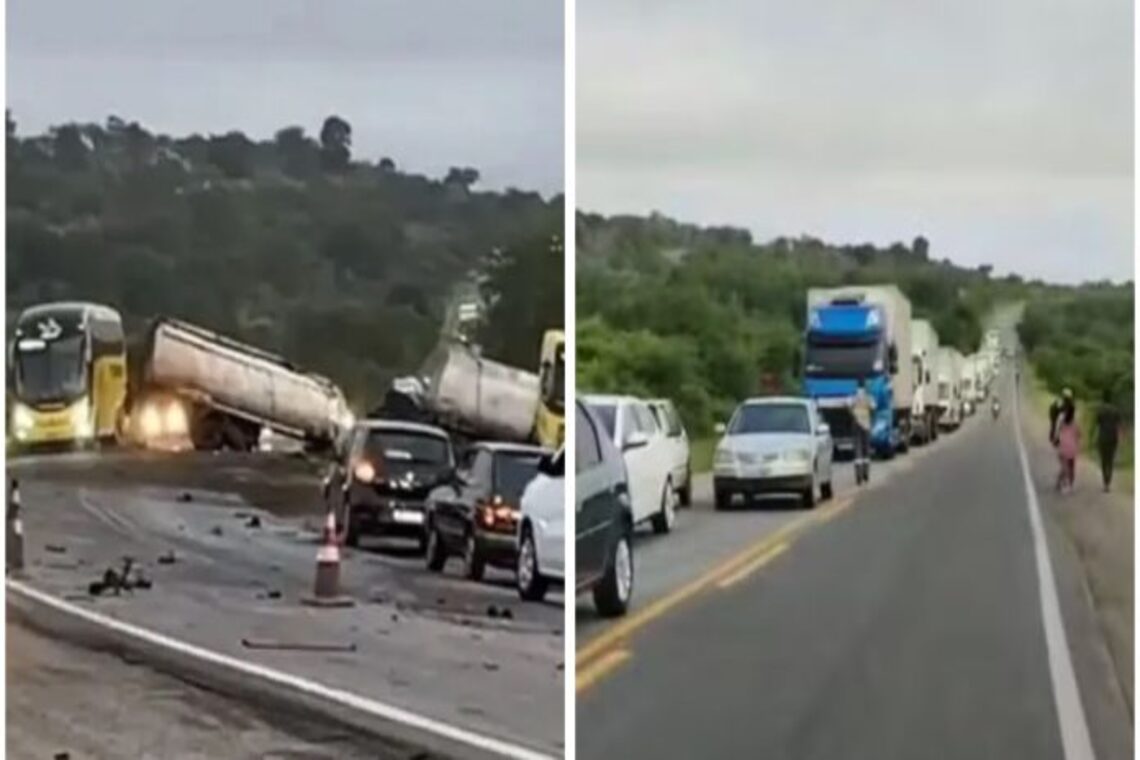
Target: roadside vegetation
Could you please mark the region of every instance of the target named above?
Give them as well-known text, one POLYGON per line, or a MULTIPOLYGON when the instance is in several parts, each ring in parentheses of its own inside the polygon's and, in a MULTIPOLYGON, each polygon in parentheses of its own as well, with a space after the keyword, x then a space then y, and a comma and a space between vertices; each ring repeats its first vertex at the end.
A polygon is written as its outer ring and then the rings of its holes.
POLYGON ((953 344, 966 354, 978 349, 985 319, 997 303, 1018 299, 1041 284, 1026 284, 1016 277, 996 278, 988 266, 969 269, 935 258, 932 243, 921 236, 885 247, 869 245, 836 245, 807 237, 756 243, 747 231, 733 228, 703 228, 679 223, 662 216, 605 218, 597 215, 579 215, 577 269, 577 368, 579 390, 673 397, 694 439, 706 438, 739 400, 764 391, 797 392, 807 287, 894 282, 911 298, 915 317, 932 319, 943 343, 953 344))
POLYGON ((456 285, 478 278, 491 305, 484 343, 487 355, 528 368, 536 364, 542 332, 563 322, 562 199, 511 189, 499 193, 479 189, 479 171, 455 166, 444 177, 432 178, 402 170, 392 158, 369 160, 352 156, 352 125, 340 116, 330 116, 310 135, 303 127, 286 125, 268 140, 241 134, 168 136, 113 116, 104 123, 63 123, 42 134, 20 135, 13 114, 7 113, 7 269, 8 325, 19 310, 35 302, 62 299, 95 300, 121 309, 132 338, 137 340, 148 319, 161 314, 182 318, 281 354, 298 365, 333 377, 359 407, 379 399, 391 377, 415 370, 434 343, 456 285))

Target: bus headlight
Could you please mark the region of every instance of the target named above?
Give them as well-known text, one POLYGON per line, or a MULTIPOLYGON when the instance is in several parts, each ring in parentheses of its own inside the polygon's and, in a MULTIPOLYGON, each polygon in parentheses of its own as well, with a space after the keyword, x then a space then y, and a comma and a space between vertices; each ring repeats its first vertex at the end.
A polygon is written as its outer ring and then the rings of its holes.
POLYGON ((89 438, 93 436, 94 432, 92 423, 90 417, 90 406, 88 400, 84 399, 74 406, 71 411, 71 422, 77 438, 89 438))
POLYGON ((161 434, 162 422, 160 415, 156 407, 152 404, 147 404, 143 410, 140 421, 143 435, 147 438, 152 438, 157 437, 161 434))
POLYGON ((188 429, 188 423, 186 413, 181 403, 174 402, 167 408, 165 416, 165 433, 173 435, 184 435, 188 429))
POLYGON ((12 421, 14 429, 19 433, 26 432, 34 426, 34 417, 32 411, 27 407, 20 404, 14 404, 13 411, 12 421))

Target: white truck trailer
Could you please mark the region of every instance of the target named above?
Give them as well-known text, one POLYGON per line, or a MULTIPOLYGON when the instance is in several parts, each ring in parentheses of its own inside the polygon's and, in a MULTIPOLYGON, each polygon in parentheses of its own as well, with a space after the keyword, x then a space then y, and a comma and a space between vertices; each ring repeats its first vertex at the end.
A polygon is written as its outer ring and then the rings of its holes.
POLYGON ((962 424, 961 375, 965 359, 958 350, 949 346, 941 346, 938 351, 937 370, 937 402, 940 410, 939 427, 944 430, 955 430, 962 424))
POLYGON ((911 326, 912 354, 914 386, 911 420, 911 442, 920 445, 928 443, 937 437, 939 417, 937 371, 939 345, 937 332, 929 321, 924 319, 913 319, 911 326))

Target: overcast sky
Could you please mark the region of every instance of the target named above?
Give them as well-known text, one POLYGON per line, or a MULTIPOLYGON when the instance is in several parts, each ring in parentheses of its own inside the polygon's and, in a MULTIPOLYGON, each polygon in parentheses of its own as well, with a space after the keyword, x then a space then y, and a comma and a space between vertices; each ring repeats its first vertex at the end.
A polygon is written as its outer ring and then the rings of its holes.
POLYGON ((931 239, 931 256, 1059 281, 1131 277, 1133 268, 1133 28, 1131 0, 959 0, 948 2, 901 0, 818 0, 802 3, 779 0, 579 0, 577 28, 578 206, 607 213, 660 211, 687 221, 749 227, 760 239, 803 233, 842 243, 908 241, 920 233, 931 239))
POLYGON ((8 100, 22 134, 65 121, 101 121, 111 114, 138 121, 151 130, 175 134, 216 133, 237 129, 264 139, 283 126, 300 123, 313 135, 330 112, 344 116, 353 127, 354 154, 372 159, 390 155, 404 169, 439 177, 453 164, 480 169, 485 185, 561 193, 563 178, 563 8, 561 2, 500 0, 116 0, 7 0, 8 100))

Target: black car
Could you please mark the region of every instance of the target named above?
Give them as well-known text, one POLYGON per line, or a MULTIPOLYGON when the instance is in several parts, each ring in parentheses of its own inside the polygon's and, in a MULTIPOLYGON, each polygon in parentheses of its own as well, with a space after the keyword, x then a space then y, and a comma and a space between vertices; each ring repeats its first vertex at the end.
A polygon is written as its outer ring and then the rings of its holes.
POLYGON ((434 426, 386 420, 364 420, 356 424, 343 446, 343 452, 326 481, 324 490, 328 508, 332 510, 345 534, 345 544, 357 546, 362 534, 414 538, 422 549, 426 548, 425 503, 429 493, 452 476, 455 465, 455 456, 450 438, 444 431, 434 426))
POLYGON ((632 594, 634 575, 632 547, 633 522, 626 471, 623 459, 601 421, 582 403, 578 400, 576 415, 576 589, 579 594, 592 589, 596 609, 604 616, 616 616, 625 613, 632 594))
POLYGON ((464 576, 480 581, 487 565, 514 569, 517 555, 516 537, 519 515, 519 501, 524 489, 537 473, 540 460, 547 452, 539 447, 501 443, 477 443, 465 451, 463 459, 451 482, 432 491, 427 500, 426 528, 427 536, 426 561, 428 569, 438 572, 442 570, 449 556, 456 555, 463 557, 464 576))

